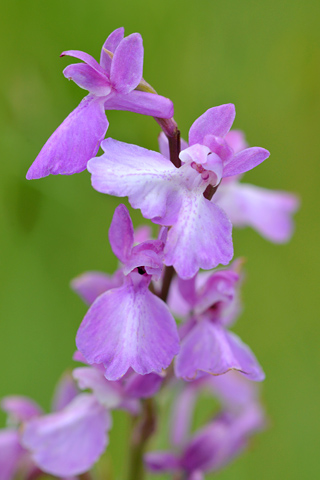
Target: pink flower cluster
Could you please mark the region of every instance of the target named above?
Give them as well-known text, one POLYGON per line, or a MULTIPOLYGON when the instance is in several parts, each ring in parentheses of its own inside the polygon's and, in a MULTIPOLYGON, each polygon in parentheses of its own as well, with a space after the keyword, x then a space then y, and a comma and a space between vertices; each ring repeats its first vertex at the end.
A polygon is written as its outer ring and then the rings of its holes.
POLYGON ((142 37, 137 33, 124 37, 124 30, 120 28, 110 34, 101 51, 100 64, 85 52, 69 51, 63 53, 84 62, 68 65, 63 74, 89 93, 51 136, 28 171, 27 179, 40 178, 50 174, 72 174, 89 169, 94 189, 105 194, 128 198, 130 205, 159 228, 157 238, 152 238, 150 229, 145 226, 135 231, 127 208, 122 203, 116 208, 109 231, 111 249, 119 261, 119 269, 112 276, 99 272, 86 272, 72 281, 72 288, 90 306, 77 332, 75 360, 86 364, 73 370, 73 379, 67 376, 59 386, 51 414, 46 414, 30 400, 23 397, 6 397, 1 406, 9 414, 10 426, 0 432, 0 480, 11 480, 19 472, 25 478, 36 478, 44 472, 63 478, 70 479, 91 469, 107 446, 111 420, 110 412, 115 409, 125 410, 135 417, 142 415, 146 399, 153 399, 165 389, 175 391, 170 450, 145 454, 145 466, 152 472, 168 471, 177 478, 201 480, 206 472, 218 470, 244 449, 251 434, 264 426, 264 413, 258 401, 256 388, 250 381, 263 381, 264 373, 251 349, 231 330, 240 313, 241 262, 233 259, 232 226, 251 226, 272 242, 286 242, 293 231, 292 215, 298 207, 297 198, 292 194, 267 190, 240 182, 241 176, 268 158, 270 152, 260 147, 248 147, 243 132, 231 129, 235 116, 235 107, 231 103, 210 108, 190 125, 188 143, 182 139, 173 117, 173 103, 160 95, 142 78, 143 60, 142 37), (154 117, 163 130, 159 137, 160 153, 105 137, 108 126, 105 110, 127 110, 154 117), (190 425, 195 404, 202 389, 208 389, 221 403, 221 411, 197 432, 191 432, 190 425), (95 158, 100 146, 104 154, 95 158))

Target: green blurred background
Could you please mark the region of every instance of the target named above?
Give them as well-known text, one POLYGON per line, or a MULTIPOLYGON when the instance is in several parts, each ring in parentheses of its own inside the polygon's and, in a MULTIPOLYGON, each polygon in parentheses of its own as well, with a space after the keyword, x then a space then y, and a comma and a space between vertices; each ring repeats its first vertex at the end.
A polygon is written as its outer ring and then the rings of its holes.
MULTIPOLYGON (((0 396, 12 393, 30 395, 48 409, 54 384, 64 369, 71 365, 75 333, 87 309, 69 288, 69 280, 84 271, 96 269, 112 272, 116 265, 107 240, 108 227, 117 201, 92 190, 87 172, 69 177, 52 177, 30 182, 25 180, 26 171, 49 136, 86 94, 74 84, 65 80, 61 72, 71 59, 60 59, 58 54, 67 49, 80 49, 99 58, 101 45, 112 30, 123 25, 127 34, 140 31, 144 40, 145 54, 144 77, 160 93, 174 100, 176 119, 185 138, 192 122, 209 107, 229 102, 235 103, 237 111, 235 127, 245 130, 249 143, 265 147, 271 151, 271 158, 246 176, 246 181, 269 188, 284 189, 298 193, 302 200, 302 207, 296 218, 296 232, 291 242, 283 247, 270 244, 250 229, 234 231, 235 254, 248 258, 246 266, 247 278, 243 294, 245 310, 234 330, 252 347, 268 376, 263 386, 263 398, 270 418, 268 431, 256 437, 248 452, 217 476, 223 480, 320 478, 319 455, 319 328, 318 323, 319 229, 318 224, 320 97, 320 5, 318 0, 217 1, 213 0, 111 1, 56 0, 52 2, 12 0, 3 4, 1 19, 1 98, 0 141, 2 172, 0 176, 1 261, 0 316, 0 396)), ((109 112, 109 136, 156 150, 159 127, 152 119, 130 113, 109 112)), ((126 462, 120 439, 126 435, 127 420, 116 414, 109 452, 115 464, 116 478, 121 479, 121 467, 126 462)), ((134 213, 135 224, 142 220, 134 213)))

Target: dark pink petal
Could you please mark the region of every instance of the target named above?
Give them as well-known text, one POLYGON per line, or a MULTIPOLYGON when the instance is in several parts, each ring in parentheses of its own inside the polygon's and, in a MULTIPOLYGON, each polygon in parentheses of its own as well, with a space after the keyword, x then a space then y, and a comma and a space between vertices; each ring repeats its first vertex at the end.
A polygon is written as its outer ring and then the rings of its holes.
POLYGON ((152 472, 170 472, 172 473, 180 469, 180 462, 178 457, 173 453, 165 451, 160 451, 158 452, 148 452, 144 457, 144 462, 148 470, 152 472))
POLYGON ((40 406, 35 402, 27 397, 21 396, 7 396, 2 399, 1 404, 1 409, 9 415, 10 419, 14 424, 18 424, 25 421, 42 414, 42 410, 40 406))
POLYGON ((95 70, 90 66, 86 64, 71 64, 64 69, 63 72, 64 75, 67 79, 72 80, 80 87, 86 90, 95 95, 100 96, 105 96, 109 94, 111 90, 110 82, 108 78, 95 70))
POLYGON ((153 275, 157 278, 160 278, 162 272, 163 266, 163 251, 164 243, 159 240, 149 240, 142 243, 133 247, 130 258, 127 261, 125 266, 123 270, 125 275, 129 273, 134 269, 140 266, 143 266, 149 275, 153 275))
POLYGON ((226 139, 212 135, 209 135, 205 136, 203 141, 206 146, 214 153, 218 155, 224 163, 229 161, 233 158, 234 154, 234 153, 233 149, 229 146, 226 140, 226 139))
POLYGON ((108 443, 107 431, 111 425, 110 414, 97 401, 93 396, 88 394, 81 394, 72 401, 64 410, 29 421, 25 426, 22 436, 22 443, 29 450, 35 463, 44 471, 53 475, 60 476, 76 475, 88 471, 102 454, 108 443))
POLYGON ((152 373, 145 375, 140 375, 133 373, 126 382, 124 389, 125 394, 130 397, 135 398, 149 398, 155 395, 159 390, 163 382, 165 377, 154 373, 152 373))
POLYGON ((83 61, 86 64, 99 73, 103 76, 105 76, 106 72, 104 70, 96 60, 90 55, 84 52, 76 50, 68 50, 70 51, 65 51, 61 53, 60 57, 66 56, 70 56, 78 59, 83 61))
POLYGON ((204 137, 207 135, 213 135, 219 137, 224 137, 229 131, 233 123, 235 116, 235 108, 233 104, 226 104, 215 107, 209 109, 196 120, 192 125, 189 131, 189 146, 198 143, 203 143, 204 137))
POLYGON ((229 145, 233 150, 235 154, 247 148, 248 146, 247 142, 246 142, 244 133, 242 131, 238 130, 230 130, 225 137, 225 139, 229 145))
POLYGON ((19 433, 17 430, 11 429, 0 429, 0 480, 13 480, 19 468, 19 464, 25 452, 20 444, 19 433))
POLYGON ((124 36, 124 29, 125 28, 121 27, 112 32, 108 37, 103 46, 101 52, 100 60, 100 64, 105 71, 109 74, 110 74, 111 61, 112 61, 111 57, 105 52, 104 48, 108 50, 113 53, 124 36))
POLYGON ((181 349, 176 359, 175 366, 175 372, 178 377, 182 377, 186 380, 191 380, 196 378, 204 373, 209 373, 215 375, 220 375, 232 370, 238 370, 252 380, 261 381, 264 379, 264 374, 256 359, 251 351, 235 334, 229 333, 220 326, 203 319, 194 327, 184 339, 181 344, 181 349))
POLYGON ((161 374, 162 370, 168 367, 173 357, 179 351, 179 340, 175 322, 165 303, 148 290, 150 278, 133 273, 126 277, 126 282, 122 287, 108 291, 99 297, 90 308, 79 328, 76 339, 77 347, 90 364, 95 363, 103 363, 106 369, 105 375, 108 380, 116 380, 123 376, 130 367, 139 374, 145 374, 153 372, 161 374))
POLYGON ((241 151, 228 163, 224 164, 223 177, 238 175, 252 169, 261 163, 271 155, 266 149, 258 147, 252 147, 241 151))
POLYGON ((66 372, 61 378, 56 386, 52 403, 52 411, 59 411, 66 407, 78 394, 79 392, 70 372, 66 372))
POLYGON ((292 217, 299 207, 299 201, 297 196, 286 192, 269 190, 251 185, 232 182, 222 189, 218 204, 225 210, 233 225, 239 227, 250 226, 255 229, 263 236, 269 240, 278 243, 282 243, 288 241, 293 233, 294 225, 292 217))
POLYGON ((115 89, 120 93, 126 94, 135 89, 142 79, 143 67, 143 46, 141 34, 135 33, 121 40, 115 51, 111 64, 110 77, 111 82, 115 89))
POLYGON ((87 272, 77 277, 71 281, 71 287, 87 304, 91 305, 97 297, 106 291, 119 286, 123 283, 123 274, 119 269, 111 276, 101 272, 87 272))
POLYGON ((210 269, 215 267, 220 264, 226 265, 231 261, 233 254, 233 248, 231 234, 232 226, 225 214, 220 208, 203 197, 202 193, 189 191, 189 194, 184 196, 178 219, 169 231, 167 242, 165 248, 165 264, 169 266, 173 265, 179 276, 184 279, 191 278, 198 272, 199 268, 210 269))
POLYGON ((160 95, 141 91, 134 90, 127 94, 123 94, 121 93, 108 96, 105 102, 105 110, 123 110, 161 118, 171 118, 173 115, 174 109, 172 101, 169 99, 160 95))
POLYGON ((176 186, 172 180, 172 176, 177 174, 177 170, 170 161, 158 153, 133 145, 127 144, 108 138, 101 145, 105 153, 101 156, 90 160, 87 167, 92 176, 92 184, 95 189, 103 193, 118 196, 128 196, 132 207, 141 209, 142 213, 145 218, 163 217, 166 214, 167 208, 168 197, 173 196, 175 201, 177 195, 176 190, 176 186))
POLYGON ((131 252, 134 242, 134 231, 133 226, 129 212, 125 205, 120 204, 115 210, 109 230, 109 239, 112 250, 114 254, 122 263, 126 263, 126 262, 130 256, 131 252))
POLYGON ((89 159, 96 154, 108 128, 108 122, 104 112, 103 103, 93 95, 89 95, 84 98, 76 109, 69 115, 48 140, 27 172, 27 179, 35 179, 44 177, 50 174, 64 174, 68 175, 80 172, 84 170, 89 159))

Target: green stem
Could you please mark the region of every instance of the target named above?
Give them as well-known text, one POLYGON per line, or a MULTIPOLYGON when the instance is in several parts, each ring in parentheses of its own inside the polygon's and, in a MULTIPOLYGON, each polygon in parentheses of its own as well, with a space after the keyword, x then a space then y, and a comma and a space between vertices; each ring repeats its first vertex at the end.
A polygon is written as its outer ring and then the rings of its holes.
POLYGON ((144 468, 143 459, 148 440, 154 432, 156 428, 156 418, 155 405, 153 399, 150 398, 143 401, 143 408, 141 416, 134 419, 131 438, 129 466, 128 480, 143 480, 145 472, 144 468))

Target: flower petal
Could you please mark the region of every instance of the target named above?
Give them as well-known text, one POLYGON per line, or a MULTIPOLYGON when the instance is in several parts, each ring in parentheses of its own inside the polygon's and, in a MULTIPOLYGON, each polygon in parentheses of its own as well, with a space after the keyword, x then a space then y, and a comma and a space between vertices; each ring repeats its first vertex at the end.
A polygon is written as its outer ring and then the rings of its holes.
POLYGON ((19 462, 24 454, 25 453, 24 449, 20 446, 19 434, 17 430, 11 429, 0 429, 0 476, 1 480, 12 480, 15 476, 19 467, 19 462))
POLYGON ((224 165, 223 173, 223 177, 238 175, 252 169, 261 163, 270 156, 270 152, 264 148, 258 147, 252 147, 241 151, 233 157, 233 159, 224 165))
POLYGON ((141 34, 134 33, 121 40, 116 49, 111 63, 110 78, 111 82, 116 90, 120 93, 128 93, 136 88, 142 79, 143 67, 143 46, 141 34))
POLYGON ((213 268, 220 264, 227 265, 233 257, 233 248, 231 234, 232 226, 225 214, 220 208, 203 197, 202 193, 188 191, 188 195, 184 196, 177 221, 169 231, 164 253, 165 253, 165 264, 169 266, 173 265, 178 274, 181 278, 186 279, 193 277, 200 268, 207 269, 213 268))
POLYGON ((108 37, 105 42, 102 48, 101 53, 100 60, 100 64, 105 71, 109 74, 110 74, 111 61, 112 61, 111 57, 106 53, 104 49, 106 49, 113 53, 124 36, 124 29, 125 28, 121 27, 112 32, 108 37))
POLYGON ((245 139, 245 133, 240 130, 230 130, 225 137, 225 140, 233 150, 235 154, 236 154, 242 150, 247 149, 248 145, 245 139))
POLYGON ((105 110, 123 110, 161 118, 170 118, 173 116, 174 110, 173 104, 171 100, 160 95, 141 91, 134 90, 127 94, 120 93, 107 97, 105 104, 105 110))
POLYGON ((97 297, 106 291, 120 286, 123 282, 123 274, 119 269, 111 276, 101 272, 87 272, 77 277, 71 281, 71 287, 83 300, 87 304, 91 305, 97 297))
POLYGON ((64 410, 29 421, 25 426, 22 436, 22 443, 29 450, 35 463, 44 471, 53 475, 60 476, 76 475, 88 471, 103 452, 108 442, 107 432, 110 428, 111 424, 109 413, 97 401, 93 395, 81 394, 72 401, 64 410))
POLYGON ((12 395, 3 398, 1 402, 1 409, 7 413, 10 417, 10 421, 17 425, 20 423, 42 414, 42 410, 40 406, 35 402, 27 397, 22 396, 12 395))
POLYGON ((77 347, 90 364, 95 363, 103 363, 106 369, 105 375, 108 380, 116 380, 123 376, 130 367, 139 374, 144 374, 155 372, 160 374, 163 369, 168 367, 173 357, 179 351, 179 340, 175 322, 165 303, 148 290, 150 278, 133 273, 126 277, 126 282, 122 287, 108 291, 99 297, 90 308, 79 328, 76 339, 77 347))
POLYGON ((220 375, 232 370, 237 370, 252 380, 261 381, 264 379, 264 373, 250 349, 234 334, 226 331, 220 326, 203 319, 195 326, 183 340, 181 344, 181 349, 175 361, 175 372, 178 377, 182 377, 186 380, 191 380, 201 376, 205 373, 209 373, 215 375, 220 375))
POLYGON ((26 179, 35 179, 44 177, 50 174, 63 174, 68 175, 83 171, 86 167, 87 161, 96 154, 108 128, 108 122, 104 112, 103 105, 100 100, 93 96, 87 95, 82 101, 76 109, 71 113, 51 136, 42 149, 36 159, 28 170, 26 179))
POLYGON ((134 231, 132 221, 128 210, 126 206, 121 204, 116 207, 109 230, 109 240, 112 250, 114 254, 122 263, 126 263, 126 262, 130 256, 131 252, 134 242, 134 231))
POLYGON ((192 125, 189 131, 189 145, 192 145, 196 143, 203 143, 204 137, 207 135, 214 135, 218 137, 224 137, 229 131, 233 123, 235 116, 235 108, 233 104, 226 104, 215 107, 209 109, 196 120, 192 125))
POLYGON ((66 372, 61 378, 56 386, 52 403, 52 411, 59 411, 66 407, 78 394, 79 392, 77 388, 76 384, 71 375, 72 373, 66 372))
POLYGON ((77 85, 95 95, 100 96, 105 96, 109 94, 111 90, 110 82, 108 78, 95 70, 90 66, 86 64, 71 64, 64 69, 63 73, 66 78, 74 81, 77 85))
POLYGON ((68 50, 70 51, 65 51, 61 53, 60 57, 66 56, 70 56, 78 59, 81 60, 97 72, 104 76, 106 72, 104 70, 94 58, 90 55, 84 52, 76 50, 68 50))
POLYGON ((291 238, 294 227, 292 216, 299 207, 299 201, 297 196, 286 192, 278 191, 274 191, 247 184, 243 184, 236 182, 231 182, 225 186, 221 185, 221 189, 219 192, 218 204, 225 210, 233 225, 239 227, 250 226, 255 229, 263 236, 269 240, 278 243, 282 243, 287 241, 291 238))
POLYGON ((176 454, 172 453, 168 451, 157 451, 153 452, 149 452, 144 455, 144 462, 148 470, 152 472, 169 472, 173 473, 180 468, 180 464, 179 459, 176 454))
POLYGON ((144 375, 140 375, 133 373, 126 382, 124 389, 126 395, 135 398, 149 398, 153 396, 157 393, 161 386, 163 382, 165 377, 154 373, 144 375))
POLYGON ((172 178, 177 171, 171 162, 160 154, 134 145, 127 144, 108 138, 101 145, 105 153, 100 157, 94 158, 89 161, 87 167, 92 176, 92 184, 95 189, 103 193, 118 196, 128 196, 132 207, 141 209, 142 213, 145 218, 161 217, 166 214, 167 206, 170 196, 174 195, 175 191, 175 185, 173 185, 172 178))

